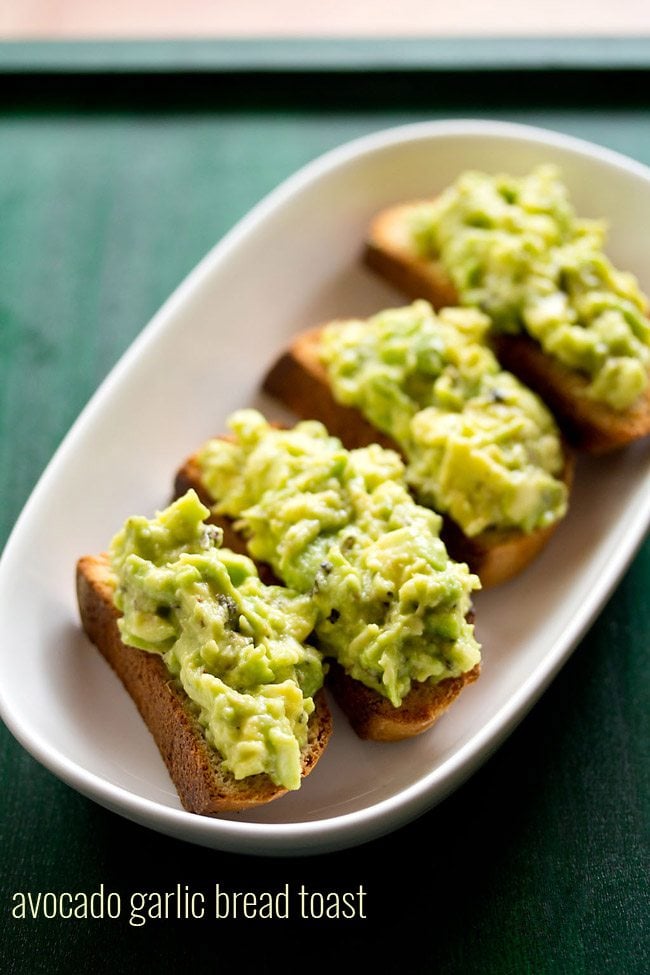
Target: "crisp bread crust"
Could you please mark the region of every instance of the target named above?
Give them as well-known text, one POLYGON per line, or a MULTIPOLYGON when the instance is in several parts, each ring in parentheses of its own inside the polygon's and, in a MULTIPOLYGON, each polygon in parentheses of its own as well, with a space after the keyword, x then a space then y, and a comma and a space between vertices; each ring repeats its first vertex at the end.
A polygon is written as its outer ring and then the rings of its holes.
POLYGON ((586 378, 556 361, 545 356, 538 343, 526 336, 506 336, 494 335, 493 342, 495 351, 502 364, 541 396, 555 415, 562 418, 563 432, 575 448, 593 455, 605 454, 650 435, 650 386, 631 408, 623 412, 615 411, 585 395, 589 383, 586 378))
MULTIPOLYGON (((416 736, 432 726, 466 686, 476 680, 480 672, 480 665, 456 678, 449 678, 437 683, 429 681, 415 684, 398 709, 381 694, 350 677, 336 662, 330 662, 326 680, 326 686, 348 719, 353 729, 360 738, 378 741, 396 741, 416 736)), ((201 479, 201 469, 195 456, 190 456, 176 474, 173 496, 178 497, 193 488, 206 504, 214 504, 201 479)), ((230 547, 245 554, 246 548, 244 539, 235 532, 231 522, 223 517, 214 517, 213 521, 230 533, 233 543, 230 547)), ((260 576, 265 574, 269 582, 273 580, 272 571, 267 565, 259 565, 260 576)))
MULTIPOLYGON (((567 440, 577 449, 592 454, 604 454, 650 435, 650 386, 631 408, 625 411, 617 411, 585 395, 588 382, 584 375, 563 365, 545 354, 537 342, 526 336, 494 335, 493 340, 495 351, 503 365, 539 394, 555 415, 567 440)), ((417 254, 410 242, 408 228, 412 211, 428 201, 416 201, 388 208, 377 215, 370 227, 365 245, 364 260, 366 265, 411 299, 425 298, 437 309, 459 303, 457 294, 439 261, 424 259, 417 254)))
POLYGON ((425 298, 437 309, 458 304, 458 294, 440 262, 419 257, 412 246, 409 229, 411 214, 424 203, 431 202, 419 200, 384 209, 372 221, 365 244, 364 255, 365 264, 412 299, 425 298))
MULTIPOLYGON (((264 381, 264 390, 281 401, 300 417, 321 420, 332 435, 339 437, 348 449, 376 443, 399 452, 399 447, 391 438, 378 432, 357 409, 339 404, 334 397, 326 371, 320 360, 319 349, 323 326, 301 334, 269 371, 264 381)), ((441 535, 453 559, 465 562, 479 575, 483 588, 489 588, 501 584, 521 572, 543 549, 557 527, 557 523, 525 533, 515 529, 485 531, 474 537, 466 536, 458 525, 449 517, 444 517, 441 535)), ((575 462, 572 452, 565 448, 565 461, 562 478, 570 488, 575 462)))
POLYGON ((352 727, 360 738, 377 741, 396 741, 413 737, 429 729, 441 716, 458 696, 463 689, 480 677, 480 664, 457 677, 446 678, 434 684, 430 682, 414 683, 399 708, 395 708, 389 700, 357 680, 352 679, 338 663, 331 663, 328 678, 328 686, 339 705, 348 718, 352 727))
MULTIPOLYGON (((210 816, 231 811, 240 811, 280 798, 288 790, 274 784, 267 775, 261 774, 238 780, 225 770, 219 754, 207 742, 190 701, 180 685, 172 679, 161 657, 125 645, 121 640, 117 623, 119 613, 113 603, 113 589, 107 556, 82 557, 77 564, 77 592, 80 614, 84 630, 117 674, 136 705, 155 741, 176 788, 183 807, 190 812, 210 816)), ((316 708, 310 719, 308 744, 303 753, 302 775, 308 775, 321 757, 332 731, 332 720, 325 695, 322 689, 315 697, 316 708)))

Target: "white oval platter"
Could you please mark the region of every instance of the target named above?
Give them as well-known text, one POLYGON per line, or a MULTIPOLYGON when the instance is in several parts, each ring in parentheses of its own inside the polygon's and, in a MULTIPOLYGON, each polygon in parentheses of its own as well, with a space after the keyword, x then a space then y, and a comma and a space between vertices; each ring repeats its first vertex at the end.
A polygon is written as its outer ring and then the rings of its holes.
POLYGON ((580 461, 570 514, 538 561, 515 581, 476 598, 477 633, 483 645, 483 673, 432 731, 410 741, 387 745, 359 742, 337 711, 331 747, 300 791, 251 813, 213 819, 185 813, 146 728, 116 677, 80 631, 73 582, 77 556, 101 551, 129 513, 151 514, 169 501, 174 470, 205 438, 223 430, 227 415, 236 408, 255 404, 276 419, 288 417, 257 392, 264 372, 294 333, 334 317, 366 314, 404 301, 362 268, 359 257, 365 229, 373 213, 388 204, 435 193, 467 167, 523 173, 541 160, 558 163, 579 213, 610 220, 610 254, 619 265, 635 271, 648 292, 647 229, 650 223, 650 171, 640 164, 601 147, 549 131, 495 121, 452 120, 404 126, 362 138, 322 156, 286 181, 237 225, 192 272, 143 331, 89 402, 48 466, 16 524, 0 562, 0 712, 9 729, 36 759, 76 790, 121 815, 166 834, 209 847, 258 855, 316 854, 359 844, 398 828, 435 805, 477 769, 513 729, 543 691, 601 609, 647 531, 650 520, 650 451, 646 442, 607 459, 580 461))

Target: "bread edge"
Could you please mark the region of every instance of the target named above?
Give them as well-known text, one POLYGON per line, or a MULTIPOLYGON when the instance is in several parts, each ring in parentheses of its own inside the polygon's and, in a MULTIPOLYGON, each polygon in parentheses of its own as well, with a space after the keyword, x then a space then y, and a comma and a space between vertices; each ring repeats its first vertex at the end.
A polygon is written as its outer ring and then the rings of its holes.
POLYGON ((459 676, 446 678, 436 683, 430 681, 414 683, 399 707, 395 708, 389 700, 361 682, 350 677, 339 664, 332 661, 328 675, 328 687, 341 709, 346 715, 354 731, 361 739, 385 742, 402 740, 417 736, 432 727, 465 688, 479 678, 481 667, 480 663, 459 676))

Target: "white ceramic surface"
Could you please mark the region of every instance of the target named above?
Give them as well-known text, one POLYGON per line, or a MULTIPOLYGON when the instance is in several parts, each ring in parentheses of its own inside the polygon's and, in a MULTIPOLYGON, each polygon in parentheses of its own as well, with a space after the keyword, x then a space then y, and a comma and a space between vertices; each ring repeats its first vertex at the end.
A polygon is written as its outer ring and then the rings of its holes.
POLYGON ((515 581, 476 599, 477 633, 483 644, 484 672, 433 730, 411 741, 388 745, 359 742, 336 711, 333 741, 321 763, 300 791, 250 814, 211 819, 184 813, 148 732, 115 676, 80 631, 72 581, 77 556, 100 551, 128 514, 151 513, 169 500, 174 469, 203 439, 223 429, 226 416, 235 408, 253 403, 274 417, 287 418, 256 392, 265 370, 292 334, 334 316, 370 313, 403 300, 363 269, 358 261, 365 228, 374 211, 393 202, 436 192, 467 167, 523 172, 543 159, 558 162, 580 213, 611 219, 610 251, 616 262, 635 271, 648 291, 647 228, 650 224, 650 171, 640 164, 590 144, 539 129, 496 122, 458 121, 414 125, 382 132, 341 147, 307 166, 258 205, 199 265, 144 330, 84 410, 40 480, 15 527, 0 564, 0 713, 13 733, 40 762, 75 789, 124 816, 162 832, 214 848, 263 855, 316 853, 353 845, 391 831, 434 805, 472 773, 512 730, 553 677, 602 606, 646 532, 650 518, 650 453, 646 443, 607 459, 580 463, 570 514, 538 561, 515 581))

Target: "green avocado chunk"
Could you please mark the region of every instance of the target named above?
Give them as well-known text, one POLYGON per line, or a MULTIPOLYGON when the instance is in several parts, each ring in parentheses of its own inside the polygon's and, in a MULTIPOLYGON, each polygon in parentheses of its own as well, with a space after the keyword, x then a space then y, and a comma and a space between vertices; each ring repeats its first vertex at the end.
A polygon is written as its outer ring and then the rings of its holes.
POLYGON ((431 203, 425 204, 415 210, 411 230, 413 243, 421 257, 440 259, 464 304, 478 307, 489 315, 498 331, 528 333, 548 355, 589 378, 586 395, 620 412, 631 407, 648 386, 650 361, 650 324, 647 300, 633 275, 616 269, 603 252, 606 233, 605 222, 577 218, 556 167, 544 164, 523 177, 468 171, 431 203))
POLYGON ((567 487, 559 477, 563 466, 562 444, 555 422, 543 402, 512 375, 502 370, 484 339, 490 320, 473 308, 447 308, 436 314, 427 302, 420 301, 406 307, 386 310, 368 319, 330 324, 323 332, 320 351, 336 400, 359 409, 375 427, 391 436, 407 459, 406 477, 421 502, 449 515, 470 538, 488 529, 517 529, 526 532, 555 523, 567 512, 567 487))
POLYGON ((481 657, 468 615, 472 592, 481 585, 465 564, 452 562, 439 535, 441 516, 415 503, 405 483, 403 464, 397 454, 376 445, 348 452, 318 421, 303 421, 290 430, 275 429, 256 410, 241 410, 230 418, 233 440, 216 439, 207 443, 198 456, 203 482, 215 501, 215 512, 236 519, 235 525, 246 534, 251 557, 269 564, 279 578, 297 591, 309 594, 317 615, 315 633, 321 650, 341 663, 348 673, 399 706, 415 681, 439 681, 471 670, 481 657))
POLYGON ((205 522, 210 512, 191 491, 150 520, 140 516, 130 517, 111 543, 110 554, 115 581, 115 606, 123 613, 118 623, 123 641, 130 646, 161 655, 172 676, 178 680, 192 702, 207 739, 224 759, 224 766, 238 779, 265 772, 274 783, 291 790, 299 788, 301 779, 301 751, 307 740, 309 718, 314 709, 313 696, 323 683, 323 667, 319 651, 304 643, 313 629, 316 615, 309 598, 280 586, 264 586, 251 559, 221 547, 222 530, 205 522))

